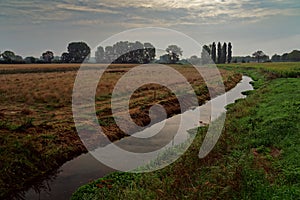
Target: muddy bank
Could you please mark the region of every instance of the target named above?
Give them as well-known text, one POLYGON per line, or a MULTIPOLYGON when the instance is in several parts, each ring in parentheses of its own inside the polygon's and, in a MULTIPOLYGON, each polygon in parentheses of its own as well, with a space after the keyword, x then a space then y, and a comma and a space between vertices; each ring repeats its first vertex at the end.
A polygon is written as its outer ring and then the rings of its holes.
MULTIPOLYGON (((150 123, 156 123, 162 120, 160 115, 154 116, 151 121, 149 114, 149 109, 155 104, 159 104, 163 106, 166 112, 168 118, 177 114, 179 114, 191 108, 192 103, 187 96, 181 97, 183 103, 181 108, 178 99, 173 95, 169 97, 159 100, 160 99, 153 100, 153 103, 145 105, 142 107, 134 108, 129 111, 132 119, 136 124, 142 127, 147 127, 150 123)), ((111 120, 112 116, 111 109, 107 109, 106 112, 102 112, 101 115, 98 115, 98 118, 103 121, 107 120, 107 123, 110 119, 110 123, 103 124, 102 129, 105 134, 112 142, 120 139, 129 135, 123 132, 132 133, 137 132, 143 130, 143 128, 137 130, 132 127, 128 126, 122 126, 127 129, 120 130, 120 128, 115 124, 113 120, 111 120)), ((215 90, 214 95, 210 96, 207 87, 203 87, 201 94, 197 96, 198 98, 198 104, 201 105, 207 101, 221 94, 221 92, 218 92, 219 88, 214 88, 209 90, 215 90)), ((228 80, 224 81, 225 91, 227 91, 233 88, 240 82, 242 78, 242 74, 235 74, 228 80)), ((107 145, 98 143, 95 147, 98 145, 107 145)))
POLYGON ((53 126, 49 126, 45 127, 32 125, 31 127, 24 127, 14 131, 12 131, 6 128, 2 128, 0 132, 1 159, 0 164, 1 173, 0 186, 0 199, 10 199, 19 191, 25 190, 29 188, 39 180, 56 173, 56 171, 62 164, 87 151, 79 139, 78 141, 78 136, 74 134, 74 130, 67 130, 61 127, 53 126), (58 131, 55 133, 51 132, 54 130, 58 131))

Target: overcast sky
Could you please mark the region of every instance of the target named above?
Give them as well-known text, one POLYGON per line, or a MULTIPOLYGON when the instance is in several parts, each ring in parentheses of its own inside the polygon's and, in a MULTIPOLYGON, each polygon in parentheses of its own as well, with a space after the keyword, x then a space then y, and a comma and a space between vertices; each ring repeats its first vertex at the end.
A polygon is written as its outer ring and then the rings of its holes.
MULTIPOLYGON (((271 56, 276 53, 280 54, 296 49, 300 49, 300 0, 179 0, 154 0, 150 1, 134 0, 103 0, 99 1, 91 0, 54 0, 50 1, 34 0, 0 0, 0 51, 11 50, 24 57, 31 55, 39 57, 44 50, 52 50, 57 56, 65 51, 69 42, 74 41, 86 41, 92 49, 102 41, 113 35, 131 28, 155 27, 170 28, 181 32, 191 37, 203 45, 215 41, 232 42, 234 55, 249 55, 259 49, 271 56)), ((184 52, 187 57, 195 52, 184 52)))

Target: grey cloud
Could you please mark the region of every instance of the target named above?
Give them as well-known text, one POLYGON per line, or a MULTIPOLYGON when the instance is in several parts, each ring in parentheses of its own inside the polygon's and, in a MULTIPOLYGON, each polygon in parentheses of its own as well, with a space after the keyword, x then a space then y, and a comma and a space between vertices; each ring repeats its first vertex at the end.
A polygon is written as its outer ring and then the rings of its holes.
POLYGON ((16 23, 24 21, 31 22, 38 22, 65 21, 69 23, 91 25, 107 23, 116 24, 123 24, 130 27, 143 26, 156 26, 154 25, 169 26, 175 24, 216 24, 231 21, 244 21, 253 22, 261 19, 279 14, 284 15, 289 15, 298 13, 299 9, 299 5, 294 8, 290 5, 297 4, 298 0, 268 0, 264 1, 254 0, 183 0, 179 1, 167 0, 156 0, 152 1, 136 0, 121 0, 117 1, 105 0, 98 2, 90 0, 80 0, 76 1, 66 0, 60 1, 56 0, 52 1, 32 0, 16 1, 18 0, 2 0, 0 3, 0 14, 3 15, 13 23, 14 19, 16 23))

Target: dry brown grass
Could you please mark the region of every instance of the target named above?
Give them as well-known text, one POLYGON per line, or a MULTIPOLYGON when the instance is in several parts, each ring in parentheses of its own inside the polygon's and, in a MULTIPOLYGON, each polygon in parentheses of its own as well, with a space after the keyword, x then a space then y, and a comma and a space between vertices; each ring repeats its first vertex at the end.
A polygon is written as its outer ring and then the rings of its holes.
MULTIPOLYGON (((0 69, 13 69, 20 70, 21 74, 0 74, 0 110, 2 114, 1 120, 11 121, 12 122, 17 121, 21 116, 33 118, 35 125, 44 124, 57 124, 73 126, 72 111, 71 107, 73 86, 76 77, 77 71, 56 72, 42 73, 24 73, 24 69, 30 69, 34 68, 37 70, 45 68, 58 68, 79 67, 79 64, 45 64, 43 65, 1 65, 0 69)), ((98 118, 104 118, 111 117, 110 104, 110 96, 113 91, 115 85, 119 79, 130 69, 137 65, 111 65, 107 71, 102 77, 97 88, 96 103, 96 108, 98 111, 98 118)), ((141 113, 141 107, 147 108, 156 103, 165 102, 173 102, 175 107, 177 106, 174 95, 167 88, 157 85, 149 84, 140 88, 131 98, 130 103, 131 113, 141 113)), ((188 80, 195 90, 203 90, 204 80, 194 68, 186 66, 175 66, 171 66, 181 73, 188 80)), ((227 82, 227 89, 233 87, 240 77, 232 72, 220 70, 225 83, 227 82), (233 81, 228 81, 230 79, 233 81)), ((113 129, 106 127, 108 135, 116 136, 114 132, 118 132, 117 137, 112 137, 115 139, 122 137, 121 133, 114 128, 113 129)), ((203 91, 203 94, 199 95, 199 100, 202 102, 208 99, 208 94, 203 91)), ((88 65, 95 67, 103 67, 103 65, 88 65)), ((120 89, 126 93, 126 86, 120 89)), ((169 108, 171 113, 175 110, 173 108, 169 108)), ((142 115, 147 114, 147 109, 142 115)), ((142 124, 147 122, 136 122, 142 124)))
MULTIPOLYGON (((72 114, 72 98, 73 86, 79 65, 66 65, 54 64, 52 65, 0 65, 0 144, 10 152, 9 156, 3 155, 0 164, 0 169, 3 162, 8 167, 9 171, 4 170, 1 175, 4 178, 0 179, 5 186, 5 193, 15 192, 15 188, 22 188, 29 184, 33 177, 37 177, 58 167, 66 161, 86 151, 79 138, 76 132, 72 114), (18 166, 17 175, 13 166, 18 166), (34 166, 40 166, 36 170, 34 166), (51 70, 45 71, 46 68, 51 70)), ((152 104, 159 103, 164 106, 169 116, 180 112, 180 108, 177 100, 170 90, 159 85, 147 84, 138 89, 132 96, 130 100, 130 113, 136 123, 141 126, 147 125, 150 120, 148 116, 148 111, 152 104)), ((107 136, 113 141, 125 136, 124 132, 118 129, 111 117, 110 102, 110 96, 117 81, 130 69, 136 65, 112 65, 102 77, 97 88, 96 103, 97 116, 101 122, 102 129, 107 136)), ((177 70, 191 83, 195 90, 200 91, 199 96, 199 101, 202 102, 210 98, 205 90, 203 79, 193 68, 186 66, 172 66, 177 70)), ((241 76, 228 71, 221 71, 228 90, 240 80, 241 76)), ((180 89, 181 83, 174 80, 180 89)), ((122 87, 122 92, 126 92, 126 87, 122 87)), ((92 137, 91 142, 99 141, 92 137)), ((94 67, 103 67, 100 65, 91 65, 94 67)), ((131 127, 126 127, 130 131, 131 127)))

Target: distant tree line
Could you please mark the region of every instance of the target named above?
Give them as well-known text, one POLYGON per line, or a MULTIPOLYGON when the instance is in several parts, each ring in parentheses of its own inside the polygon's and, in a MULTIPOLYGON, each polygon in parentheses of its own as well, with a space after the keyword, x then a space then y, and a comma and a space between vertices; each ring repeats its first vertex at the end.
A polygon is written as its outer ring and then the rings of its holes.
POLYGON ((282 55, 278 55, 276 54, 271 57, 271 61, 274 62, 299 62, 300 60, 300 51, 298 50, 293 50, 293 51, 289 53, 285 53, 282 55))
POLYGON ((233 58, 233 62, 235 63, 239 63, 258 62, 299 62, 300 60, 300 51, 298 50, 293 50, 293 51, 289 53, 285 53, 281 55, 276 54, 271 57, 271 58, 262 51, 260 49, 252 54, 252 56, 241 56, 237 57, 237 56, 233 58))
POLYGON ((7 50, 2 53, 0 53, 0 57, 2 57, 2 60, 1 58, 0 63, 15 64, 21 64, 25 63, 25 62, 21 56, 17 55, 14 52, 7 50))
POLYGON ((253 57, 249 55, 247 56, 234 56, 233 59, 232 63, 244 63, 255 62, 257 61, 256 58, 253 57))
MULTIPOLYGON (((232 57, 232 46, 231 42, 222 44, 218 41, 217 45, 214 41, 211 45, 204 45, 201 52, 200 57, 194 55, 187 59, 179 60, 183 52, 179 46, 175 45, 170 45, 165 49, 166 53, 156 60, 156 49, 150 42, 142 43, 138 41, 134 42, 120 41, 111 46, 107 46, 104 48, 100 46, 97 49, 95 53, 95 62, 100 63, 140 63, 138 64, 154 62, 166 64, 184 63, 199 64, 203 64, 216 63, 216 64, 244 62, 296 62, 300 61, 300 50, 295 50, 290 53, 285 53, 281 55, 274 54, 271 58, 262 51, 259 50, 248 56, 232 57)), ((61 56, 55 56, 51 50, 47 50, 41 54, 40 58, 36 58, 31 56, 24 58, 9 50, 0 53, 0 63, 13 64, 21 64, 28 63, 26 64, 39 63, 81 63, 90 58, 91 48, 84 42, 70 42, 67 47, 67 52, 63 52, 61 56)))
POLYGON ((270 62, 270 57, 263 52, 264 51, 259 50, 257 51, 256 51, 250 56, 251 55, 245 56, 235 56, 232 58, 232 62, 235 63, 241 63, 258 62, 270 62))
MULTIPOLYGON (((156 55, 156 51, 154 47, 151 43, 142 43, 138 41, 135 42, 121 41, 111 46, 105 47, 105 51, 100 45, 97 49, 95 56, 96 62, 101 63, 148 63, 154 61, 156 55)), ((54 55, 52 51, 48 50, 42 53, 41 57, 37 58, 30 56, 23 59, 21 56, 17 55, 11 51, 4 51, 2 54, 0 51, 0 63, 13 64, 19 64, 46 63, 81 63, 90 58, 91 48, 84 42, 70 42, 67 47, 67 52, 62 53, 60 57, 54 55)))
POLYGON ((32 56, 27 57, 23 59, 21 56, 17 55, 13 52, 8 50, 3 52, 2 54, 0 51, 0 63, 5 64, 24 64, 45 63, 80 63, 84 62, 85 59, 88 59, 91 51, 89 46, 86 43, 82 42, 72 42, 68 45, 67 50, 69 52, 64 52, 61 56, 61 57, 56 56, 55 57, 53 52, 49 50, 43 52, 40 58, 36 58, 32 56))
POLYGON ((101 46, 98 47, 96 52, 95 53, 95 58, 97 63, 140 63, 138 64, 149 63, 153 61, 154 61, 156 55, 156 51, 154 46, 150 43, 144 43, 144 44, 138 41, 134 42, 122 41, 120 41, 111 46, 107 46, 104 48, 101 46))

